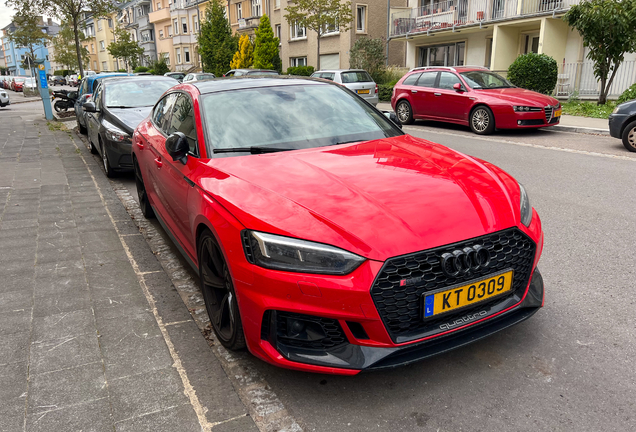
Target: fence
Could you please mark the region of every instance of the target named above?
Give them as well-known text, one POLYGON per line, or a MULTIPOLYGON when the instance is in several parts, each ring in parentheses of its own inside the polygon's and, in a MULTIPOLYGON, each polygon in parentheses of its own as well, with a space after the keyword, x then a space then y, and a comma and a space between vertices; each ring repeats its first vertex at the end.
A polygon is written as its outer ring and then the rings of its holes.
MULTIPOLYGON (((594 75, 593 63, 589 61, 583 62, 565 63, 560 66, 557 84, 555 92, 558 97, 568 97, 576 93, 583 98, 597 97, 600 93, 600 83, 594 75)), ((620 65, 607 95, 613 97, 618 96, 629 87, 636 82, 636 61, 626 61, 620 65)))

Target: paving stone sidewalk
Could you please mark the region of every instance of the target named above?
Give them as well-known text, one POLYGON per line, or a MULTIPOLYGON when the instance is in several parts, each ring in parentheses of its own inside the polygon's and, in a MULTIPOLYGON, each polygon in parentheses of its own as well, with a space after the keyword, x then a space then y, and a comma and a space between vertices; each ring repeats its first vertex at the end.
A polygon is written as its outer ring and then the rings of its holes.
POLYGON ((225 373, 191 318, 190 314, 103 174, 86 164, 82 154, 87 151, 77 147, 67 131, 54 130, 38 115, 25 116, 8 114, 0 122, 0 431, 256 431, 256 427, 225 373))

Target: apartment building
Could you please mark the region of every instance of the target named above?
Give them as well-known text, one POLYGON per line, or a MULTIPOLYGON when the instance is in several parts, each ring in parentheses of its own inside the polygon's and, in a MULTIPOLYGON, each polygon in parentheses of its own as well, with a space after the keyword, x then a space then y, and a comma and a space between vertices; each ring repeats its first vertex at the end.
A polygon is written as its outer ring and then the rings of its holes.
MULTIPOLYGON (((286 0, 229 0, 228 11, 230 23, 234 32, 253 35, 260 22, 260 17, 264 14, 268 14, 276 37, 280 38, 280 55, 284 70, 291 66, 317 66, 317 33, 288 23, 285 18, 285 7, 293 2, 286 0)), ((322 69, 333 68, 349 68, 349 51, 359 37, 381 38, 387 36, 388 17, 386 0, 353 0, 352 4, 353 20, 349 30, 341 32, 337 26, 320 39, 320 61, 322 69)), ((403 66, 405 61, 404 40, 390 41, 389 64, 403 66)), ((392 0, 391 5, 407 7, 407 0, 392 0)))
POLYGON ((150 0, 133 0, 121 6, 118 16, 119 23, 125 27, 130 32, 132 40, 137 42, 144 50, 140 65, 149 66, 157 59, 157 52, 155 32, 155 28, 149 17, 152 7, 150 0))
POLYGON ((108 51, 108 45, 114 42, 115 38, 113 32, 116 20, 116 14, 113 14, 107 18, 100 18, 95 20, 95 41, 98 70, 101 72, 110 71, 117 71, 119 68, 119 62, 110 55, 108 51))
MULTIPOLYGON (((391 6, 391 39, 406 42, 406 67, 472 65, 485 66, 505 76, 509 66, 519 55, 531 52, 548 55, 556 60, 559 66, 559 78, 555 91, 558 96, 567 96, 576 91, 581 96, 598 94, 598 83, 593 73, 593 64, 585 58, 587 53, 579 33, 570 29, 561 18, 569 8, 581 0, 449 0, 445 1, 419 0, 408 0, 408 7, 402 8, 391 6)), ((621 67, 610 94, 619 94, 636 79, 635 54, 627 54, 625 65, 621 67)))
POLYGON ((89 65, 83 65, 84 70, 92 70, 96 72, 100 72, 101 70, 98 63, 97 46, 96 32, 95 21, 93 17, 89 14, 85 14, 84 23, 84 32, 86 40, 82 42, 82 46, 88 51, 89 55, 89 65))
MULTIPOLYGON (((28 48, 16 46, 8 37, 10 33, 16 30, 16 25, 12 22, 2 29, 2 43, 4 54, 4 61, 10 75, 22 76, 31 74, 29 69, 24 69, 22 65, 26 56, 29 52, 28 48)), ((46 73, 52 73, 49 51, 46 43, 35 47, 35 54, 38 60, 44 60, 46 73)), ((59 24, 54 22, 49 18, 45 21, 40 17, 40 26, 43 32, 51 36, 55 36, 59 30, 59 24)))

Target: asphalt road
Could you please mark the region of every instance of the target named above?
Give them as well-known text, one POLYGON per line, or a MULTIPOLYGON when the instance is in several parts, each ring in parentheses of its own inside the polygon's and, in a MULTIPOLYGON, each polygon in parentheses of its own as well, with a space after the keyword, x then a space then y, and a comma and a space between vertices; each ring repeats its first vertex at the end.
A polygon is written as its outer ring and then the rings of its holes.
MULTIPOLYGON (((263 375, 290 413, 309 431, 636 431, 636 371, 634 367, 636 323, 636 268, 633 263, 636 250, 636 154, 628 153, 614 138, 548 131, 499 133, 488 138, 477 137, 463 128, 421 123, 404 129, 410 134, 443 144, 465 153, 493 162, 509 172, 525 185, 532 204, 541 216, 545 233, 545 248, 539 265, 546 283, 546 306, 528 321, 470 346, 406 367, 345 378, 302 373, 279 369, 247 356, 245 367, 255 369, 263 375)), ((135 194, 133 177, 122 176, 120 180, 135 194)))

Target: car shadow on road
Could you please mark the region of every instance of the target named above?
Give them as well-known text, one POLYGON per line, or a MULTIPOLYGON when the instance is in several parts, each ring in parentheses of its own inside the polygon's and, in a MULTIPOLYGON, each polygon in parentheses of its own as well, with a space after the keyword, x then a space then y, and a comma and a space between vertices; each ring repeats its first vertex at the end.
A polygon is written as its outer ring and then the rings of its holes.
MULTIPOLYGON (((555 131, 549 129, 551 128, 547 127, 545 128, 517 129, 497 129, 493 134, 488 136, 495 137, 521 137, 530 135, 535 136, 542 134, 548 134, 555 131)), ((442 131, 451 132, 453 131, 469 133, 478 136, 473 134, 469 127, 452 123, 441 122, 428 120, 416 120, 411 126, 424 126, 438 129, 442 131)))

